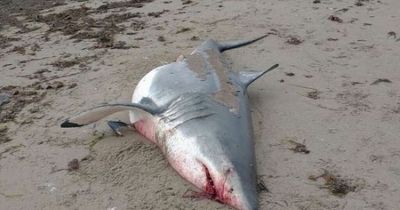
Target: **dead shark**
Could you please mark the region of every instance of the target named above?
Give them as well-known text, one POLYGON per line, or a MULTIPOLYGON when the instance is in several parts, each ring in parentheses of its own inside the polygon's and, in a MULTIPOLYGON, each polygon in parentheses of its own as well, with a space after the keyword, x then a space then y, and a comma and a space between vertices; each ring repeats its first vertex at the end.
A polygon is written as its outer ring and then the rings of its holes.
MULTIPOLYGON (((247 45, 257 41, 269 35, 269 34, 247 41, 224 42, 220 43, 210 39, 205 41, 189 55, 185 57, 181 56, 175 62, 155 68, 142 78, 134 91, 131 103, 105 104, 79 114, 62 123, 60 127, 78 127, 92 123, 116 112, 129 110, 130 125, 134 126, 136 130, 160 148, 170 164, 180 175, 202 191, 202 195, 240 210, 258 210, 258 197, 256 187, 256 166, 252 133, 252 125, 248 105, 247 87, 253 82, 267 72, 278 67, 278 63, 263 71, 232 71, 224 58, 222 52, 247 45)), ((124 123, 112 121, 108 125, 119 134, 119 127, 127 125, 124 123)))

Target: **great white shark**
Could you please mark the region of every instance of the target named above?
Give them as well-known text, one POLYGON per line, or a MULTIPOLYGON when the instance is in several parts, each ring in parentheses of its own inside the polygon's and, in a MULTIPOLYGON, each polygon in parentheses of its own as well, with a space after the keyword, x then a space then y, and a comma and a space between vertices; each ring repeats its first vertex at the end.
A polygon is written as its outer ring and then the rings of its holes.
MULTIPOLYGON (((131 103, 104 104, 71 117, 61 124, 61 127, 78 127, 95 122, 107 116, 120 111, 129 111, 130 123, 137 131, 160 148, 170 164, 180 175, 202 191, 202 195, 208 198, 231 206, 240 210, 258 210, 258 203, 255 154, 254 149, 251 117, 249 112, 247 88, 253 82, 267 72, 278 67, 278 63, 263 71, 232 71, 222 53, 227 50, 244 46, 257 41, 269 35, 268 34, 249 41, 217 42, 211 39, 205 41, 188 56, 179 56, 175 62, 155 68, 142 78, 134 91, 131 103)), ((127 124, 110 120, 109 125, 116 133, 120 133, 119 128, 127 124)))

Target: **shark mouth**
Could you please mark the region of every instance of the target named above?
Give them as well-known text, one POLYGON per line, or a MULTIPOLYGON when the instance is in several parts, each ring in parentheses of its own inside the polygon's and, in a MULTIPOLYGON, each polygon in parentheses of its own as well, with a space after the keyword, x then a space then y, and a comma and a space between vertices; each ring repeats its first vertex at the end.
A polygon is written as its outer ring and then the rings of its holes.
POLYGON ((212 178, 208 168, 203 164, 202 164, 206 177, 206 183, 204 191, 208 198, 223 203, 222 199, 218 196, 216 187, 214 182, 212 178))
POLYGON ((218 191, 214 181, 211 175, 209 170, 205 165, 201 163, 204 173, 206 180, 205 185, 203 185, 202 190, 201 192, 191 191, 189 191, 185 192, 184 197, 186 197, 194 199, 208 199, 216 201, 220 203, 225 203, 221 196, 218 195, 218 191))
MULTIPOLYGON (((224 203, 227 204, 232 202, 232 198, 229 193, 232 193, 233 189, 226 193, 225 190, 227 177, 223 177, 221 180, 225 180, 221 182, 215 182, 215 176, 213 180, 213 178, 211 175, 210 171, 205 164, 202 164, 203 168, 206 178, 206 185, 205 185, 203 194, 209 199, 216 201, 220 203, 224 203)), ((228 176, 231 170, 227 170, 227 171, 224 176, 228 176)))
MULTIPOLYGON (((196 186, 202 191, 190 190, 188 189, 182 196, 186 198, 190 198, 196 200, 209 199, 217 202, 222 204, 226 204, 231 206, 237 209, 241 209, 241 203, 237 196, 234 194, 234 190, 228 182, 229 178, 233 172, 232 168, 228 169, 222 174, 217 173, 211 168, 207 167, 207 165, 201 161, 197 160, 199 164, 199 169, 196 174, 199 178, 199 182, 191 182, 196 186)), ((185 175, 189 174, 181 173, 185 175)), ((191 180, 190 178, 186 180, 191 180)))

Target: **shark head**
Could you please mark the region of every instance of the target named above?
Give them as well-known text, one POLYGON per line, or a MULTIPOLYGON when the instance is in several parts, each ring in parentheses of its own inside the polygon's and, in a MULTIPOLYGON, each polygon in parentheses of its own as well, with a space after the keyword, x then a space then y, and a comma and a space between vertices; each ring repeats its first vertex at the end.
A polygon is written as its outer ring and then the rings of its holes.
POLYGON ((166 143, 166 150, 164 151, 170 163, 180 175, 201 190, 200 196, 222 203, 229 205, 239 210, 254 210, 258 209, 258 197, 256 187, 255 167, 254 154, 252 147, 250 147, 251 143, 247 144, 242 139, 241 144, 234 144, 240 139, 228 139, 220 136, 211 131, 210 133, 193 136, 189 136, 182 132, 169 139, 166 143))

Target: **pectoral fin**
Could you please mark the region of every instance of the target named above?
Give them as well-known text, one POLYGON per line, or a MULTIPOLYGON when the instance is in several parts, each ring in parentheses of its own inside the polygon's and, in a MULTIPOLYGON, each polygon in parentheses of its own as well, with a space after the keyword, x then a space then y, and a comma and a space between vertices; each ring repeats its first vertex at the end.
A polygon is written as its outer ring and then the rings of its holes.
POLYGON ((244 88, 246 88, 253 82, 262 76, 266 73, 278 67, 279 65, 280 64, 276 64, 274 65, 268 69, 264 71, 243 71, 239 72, 239 80, 241 84, 242 84, 244 88))
POLYGON ((97 121, 108 116, 117 112, 124 111, 130 111, 134 112, 138 120, 142 118, 149 117, 159 112, 158 108, 147 106, 141 104, 129 103, 120 103, 118 104, 108 104, 102 105, 81 113, 75 116, 68 119, 61 124, 61 127, 65 128, 70 127, 80 127, 97 121))
POLYGON ((123 135, 121 131, 122 128, 128 127, 130 126, 126 123, 121 121, 107 121, 108 126, 110 127, 117 136, 123 136, 123 135))

